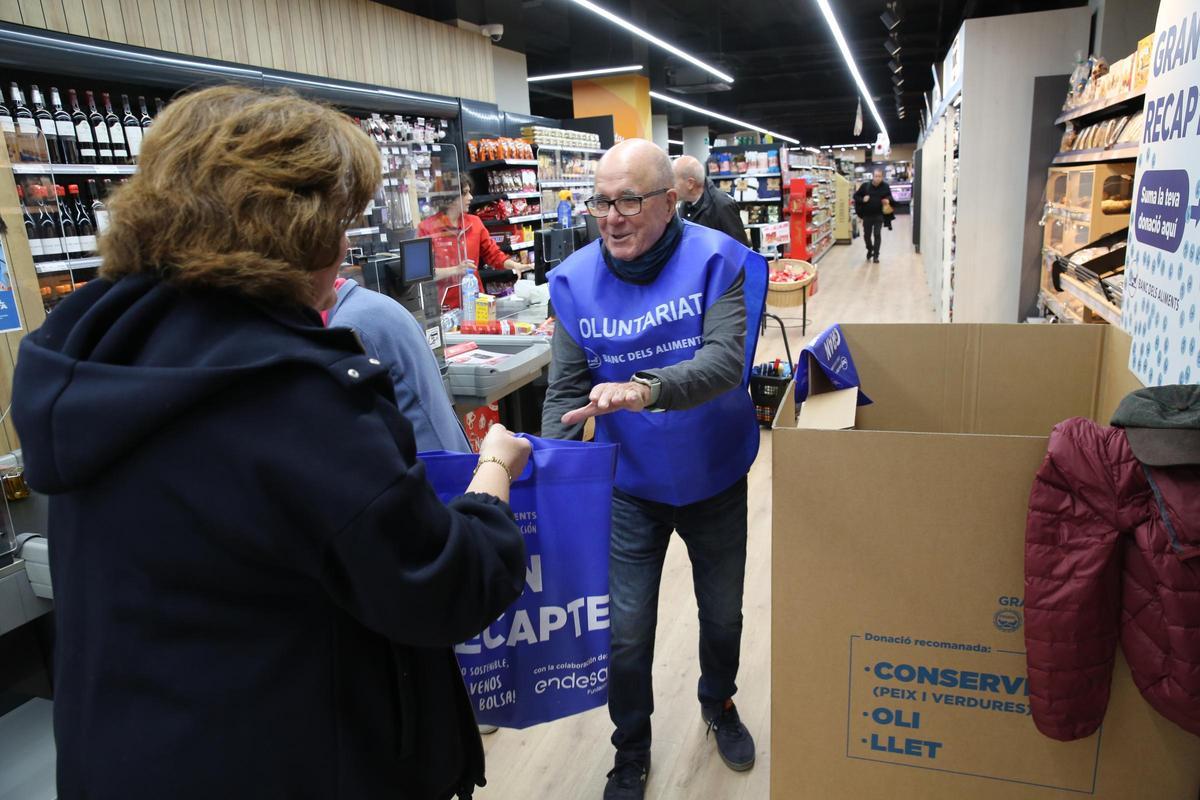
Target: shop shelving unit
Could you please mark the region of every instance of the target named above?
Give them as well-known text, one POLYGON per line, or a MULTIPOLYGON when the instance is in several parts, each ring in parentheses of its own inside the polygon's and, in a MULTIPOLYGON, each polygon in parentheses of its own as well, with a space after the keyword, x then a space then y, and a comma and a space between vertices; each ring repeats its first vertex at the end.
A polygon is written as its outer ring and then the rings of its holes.
POLYGON ((437 227, 434 231, 423 224, 455 206, 461 214, 461 191, 458 185, 460 163, 457 148, 452 145, 393 141, 378 142, 383 163, 383 179, 379 190, 357 226, 347 231, 353 254, 367 256, 386 251, 400 241, 426 235, 433 239, 435 258, 448 263, 461 263, 466 255, 455 229, 437 227))
MULTIPOLYGON (((1139 143, 1108 142, 1105 146, 1059 152, 1048 171, 1042 253, 1042 270, 1039 305, 1044 312, 1064 322, 1121 324, 1121 310, 1100 293, 1066 273, 1059 276, 1060 291, 1055 289, 1051 273, 1058 258, 1086 246, 1107 234, 1128 227, 1136 182, 1139 143)), ((1144 106, 1144 88, 1096 100, 1063 112, 1056 120, 1056 124, 1082 129, 1111 121, 1115 128, 1122 118, 1137 114, 1144 106)))
POLYGON ((571 191, 572 205, 576 207, 593 194, 596 166, 605 149, 533 144, 537 155, 538 179, 543 216, 547 219, 555 218, 559 192, 565 189, 571 191))
MULTIPOLYGON (((1039 76, 1070 74, 1074 51, 1087 49, 1091 16, 1086 8, 1074 8, 966 20, 955 34, 950 56, 935 66, 942 95, 930 98, 929 118, 920 138, 920 253, 939 321, 962 323, 1015 323, 1028 313, 1022 299, 1038 265, 1027 263, 1025 250, 1031 145, 1035 143, 1032 114, 1033 85, 1039 76)), ((1032 167, 1039 170, 1049 167, 1051 153, 1032 167)), ((1038 136, 1044 136, 1043 126, 1037 126, 1038 136)))
POLYGON ((744 224, 749 225, 771 224, 782 221, 785 215, 783 211, 786 177, 781 166, 785 161, 786 147, 777 143, 757 143, 712 147, 705 172, 715 185, 735 198, 739 205, 744 224))
MULTIPOLYGON (((511 200, 539 201, 542 196, 541 187, 535 179, 533 188, 525 187, 522 191, 487 192, 488 180, 491 173, 503 170, 536 170, 539 164, 538 159, 504 158, 468 163, 466 169, 473 178, 472 182, 476 190, 471 205, 471 211, 499 200, 511 200)), ((539 228, 542 222, 542 205, 536 205, 529 213, 505 220, 484 220, 491 236, 500 248, 519 261, 530 263, 530 254, 521 255, 523 251, 533 247, 533 228, 526 223, 535 222, 539 228)))
POLYGON ((793 218, 799 213, 805 220, 803 227, 793 224, 791 257, 816 263, 828 253, 838 238, 836 228, 838 205, 837 181, 840 177, 834 165, 821 158, 802 151, 788 149, 785 154, 787 201, 784 212, 793 218), (795 191, 799 186, 801 193, 795 191))
POLYGON ((833 182, 834 190, 833 194, 834 216, 834 239, 836 244, 850 244, 853 236, 851 208, 851 201, 852 187, 850 181, 838 173, 834 173, 833 182))

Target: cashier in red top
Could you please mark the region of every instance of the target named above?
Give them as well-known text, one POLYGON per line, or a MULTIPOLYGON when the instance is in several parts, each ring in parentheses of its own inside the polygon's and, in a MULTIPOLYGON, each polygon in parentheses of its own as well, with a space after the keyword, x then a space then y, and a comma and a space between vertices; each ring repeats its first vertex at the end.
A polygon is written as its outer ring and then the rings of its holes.
POLYGON ((467 270, 472 268, 480 282, 482 291, 490 284, 512 281, 531 267, 508 257, 491 238, 486 227, 478 216, 465 212, 472 202, 472 189, 469 177, 463 176, 461 183, 461 203, 453 201, 440 213, 423 221, 418 227, 418 236, 432 237, 437 280, 443 306, 457 308, 461 306, 460 283, 467 270))

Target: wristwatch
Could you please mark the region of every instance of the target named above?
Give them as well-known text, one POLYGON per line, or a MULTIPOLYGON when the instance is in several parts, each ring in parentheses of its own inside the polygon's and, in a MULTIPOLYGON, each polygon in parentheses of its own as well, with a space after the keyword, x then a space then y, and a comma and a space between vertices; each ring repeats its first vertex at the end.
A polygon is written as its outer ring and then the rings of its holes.
POLYGON ((650 397, 649 401, 646 405, 646 410, 654 411, 657 404, 660 398, 662 385, 661 380, 657 377, 648 373, 639 372, 632 375, 631 382, 640 385, 645 386, 649 389, 650 397))

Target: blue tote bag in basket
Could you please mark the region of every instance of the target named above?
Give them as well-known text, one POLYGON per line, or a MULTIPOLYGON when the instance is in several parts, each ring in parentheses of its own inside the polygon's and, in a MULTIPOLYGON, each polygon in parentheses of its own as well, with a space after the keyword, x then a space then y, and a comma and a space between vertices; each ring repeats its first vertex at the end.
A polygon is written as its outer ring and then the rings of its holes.
MULTIPOLYGON (((521 597, 479 636, 456 647, 456 653, 479 723, 520 729, 590 710, 607 702, 608 660, 610 650, 608 566, 612 497, 617 445, 554 441, 524 436, 534 445, 529 465, 513 485, 510 505, 523 532, 527 553, 526 587, 521 597)), ((420 454, 430 481, 443 502, 464 494, 477 461, 476 455, 438 452, 420 454)))

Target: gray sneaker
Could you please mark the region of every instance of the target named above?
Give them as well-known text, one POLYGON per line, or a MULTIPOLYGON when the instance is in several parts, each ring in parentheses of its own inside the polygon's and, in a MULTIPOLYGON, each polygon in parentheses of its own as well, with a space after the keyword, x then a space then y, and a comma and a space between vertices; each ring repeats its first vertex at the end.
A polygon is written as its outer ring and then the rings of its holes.
POLYGON ((702 707, 702 718, 708 727, 706 738, 714 734, 717 741, 718 751, 723 761, 730 769, 740 772, 750 770, 756 763, 756 748, 753 738, 741 720, 733 701, 727 701, 724 707, 702 707))

